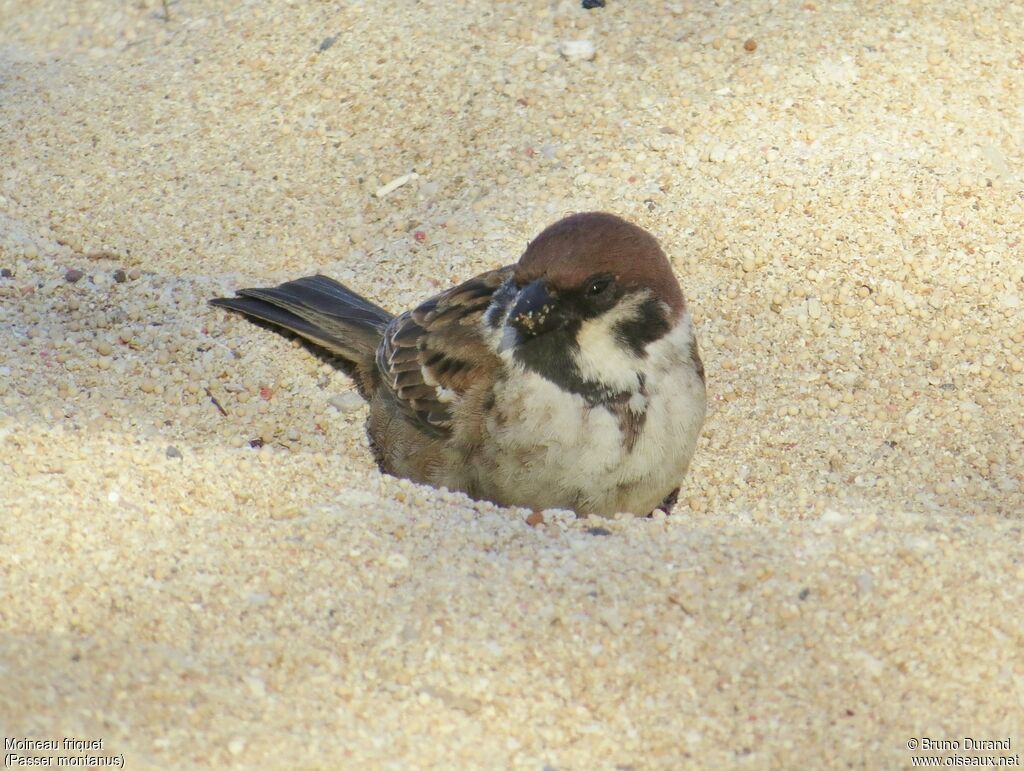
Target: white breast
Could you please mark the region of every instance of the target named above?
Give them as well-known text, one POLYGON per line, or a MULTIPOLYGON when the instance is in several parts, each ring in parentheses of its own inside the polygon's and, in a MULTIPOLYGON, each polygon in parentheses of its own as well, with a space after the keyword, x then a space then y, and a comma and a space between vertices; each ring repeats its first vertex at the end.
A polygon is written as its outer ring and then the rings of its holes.
POLYGON ((609 515, 621 511, 648 514, 680 483, 689 464, 705 414, 705 388, 692 360, 693 330, 687 314, 668 335, 648 347, 646 358, 634 358, 617 346, 609 346, 609 335, 579 335, 581 372, 601 375, 601 381, 637 387, 636 371, 642 374, 647 396, 634 397, 634 407, 646 410, 642 429, 631 450, 627 449, 618 418, 604 406, 590 407, 580 395, 571 394, 512 360, 511 352, 502 356, 514 374, 495 387, 495 409, 486 424, 487 440, 482 444, 477 481, 482 495, 502 503, 540 508, 573 508, 580 512, 609 515))

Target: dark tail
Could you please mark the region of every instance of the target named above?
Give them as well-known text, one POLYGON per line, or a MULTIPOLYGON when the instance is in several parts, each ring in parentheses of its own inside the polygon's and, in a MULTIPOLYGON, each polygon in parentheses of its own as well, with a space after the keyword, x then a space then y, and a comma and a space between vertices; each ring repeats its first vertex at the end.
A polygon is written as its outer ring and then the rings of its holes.
POLYGON ((238 297, 211 299, 210 304, 232 310, 291 331, 352 363, 364 389, 368 391, 374 379, 376 351, 386 326, 393 317, 390 313, 348 289, 337 281, 322 275, 302 277, 274 288, 250 288, 238 290, 238 297))

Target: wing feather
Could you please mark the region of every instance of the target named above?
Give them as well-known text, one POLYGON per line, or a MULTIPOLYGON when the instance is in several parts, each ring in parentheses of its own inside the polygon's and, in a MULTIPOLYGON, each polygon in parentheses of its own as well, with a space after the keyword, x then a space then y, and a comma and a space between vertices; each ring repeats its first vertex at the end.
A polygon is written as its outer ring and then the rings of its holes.
POLYGON ((498 367, 497 355, 482 339, 482 317, 496 289, 513 275, 510 266, 485 273, 426 301, 415 309, 395 317, 388 325, 377 353, 377 363, 384 381, 402 410, 425 426, 446 434, 451 433, 453 413, 462 398, 473 385, 486 380, 498 367))

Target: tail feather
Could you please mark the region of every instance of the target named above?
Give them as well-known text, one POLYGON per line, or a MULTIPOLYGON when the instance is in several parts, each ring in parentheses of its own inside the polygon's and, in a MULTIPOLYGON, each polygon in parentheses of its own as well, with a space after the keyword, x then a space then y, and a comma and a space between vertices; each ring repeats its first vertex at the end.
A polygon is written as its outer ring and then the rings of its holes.
POLYGON ((211 305, 226 308, 286 329, 351 362, 367 383, 373 370, 376 352, 385 328, 392 318, 392 314, 326 276, 317 275, 305 277, 271 288, 250 288, 238 290, 237 297, 211 299, 211 305))

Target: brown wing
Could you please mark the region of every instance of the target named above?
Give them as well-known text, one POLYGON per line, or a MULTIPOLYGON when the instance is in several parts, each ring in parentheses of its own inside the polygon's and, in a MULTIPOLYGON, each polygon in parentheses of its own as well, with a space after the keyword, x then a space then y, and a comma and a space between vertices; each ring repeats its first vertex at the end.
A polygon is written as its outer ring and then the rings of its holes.
POLYGON ((387 325, 376 359, 384 385, 391 390, 403 412, 430 428, 450 434, 453 409, 471 386, 486 376, 482 370, 493 370, 497 365, 497 357, 481 338, 481 318, 497 288, 512 275, 512 266, 483 273, 428 300, 415 309, 397 316, 387 325))

